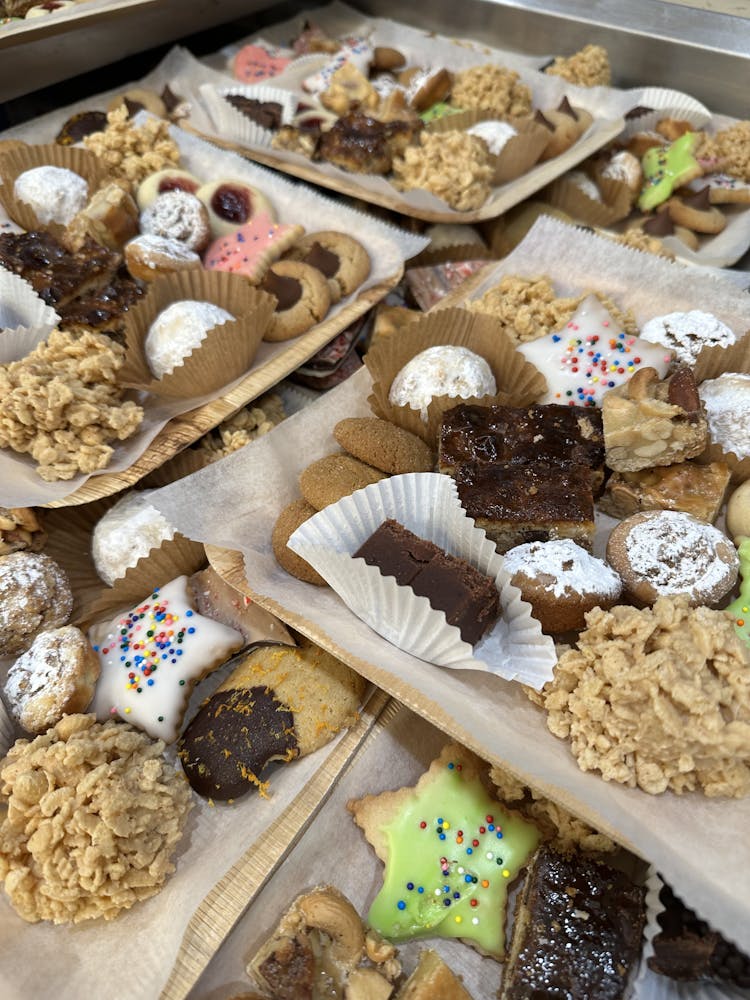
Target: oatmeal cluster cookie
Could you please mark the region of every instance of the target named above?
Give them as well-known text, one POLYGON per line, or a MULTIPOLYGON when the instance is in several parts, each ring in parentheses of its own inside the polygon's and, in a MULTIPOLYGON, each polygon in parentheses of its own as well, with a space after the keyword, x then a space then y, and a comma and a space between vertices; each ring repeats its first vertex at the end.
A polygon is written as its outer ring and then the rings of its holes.
POLYGON ((487 145, 479 138, 460 131, 449 131, 441 133, 422 132, 418 144, 406 147, 402 155, 393 159, 394 184, 403 191, 418 188, 426 189, 445 201, 457 211, 471 211, 480 207, 490 194, 493 172, 488 161, 487 145))
POLYGON ((180 838, 191 803, 190 789, 182 776, 162 756, 164 744, 113 720, 99 725, 93 715, 69 715, 46 733, 30 741, 18 740, 0 765, 0 803, 8 808, 0 827, 0 879, 15 910, 27 921, 77 922, 102 917, 108 921, 138 901, 156 894, 174 868, 170 858, 180 838))
POLYGON ((123 440, 135 433, 144 417, 142 407, 123 399, 123 391, 117 384, 117 375, 125 359, 125 349, 105 335, 89 331, 78 334, 68 331, 53 331, 47 339, 23 359, 0 366, 0 445, 19 453, 28 453, 38 464, 37 473, 46 481, 69 480, 79 473, 91 473, 106 467, 113 453, 112 440, 123 440))
POLYGON ((713 137, 707 136, 697 152, 697 156, 702 159, 718 159, 723 171, 746 182, 750 182, 750 120, 739 121, 728 129, 720 131, 713 137))
POLYGON ((138 184, 149 175, 178 163, 180 158, 179 148, 169 135, 169 124, 166 120, 150 118, 141 126, 136 126, 129 119, 126 106, 122 103, 107 114, 107 127, 103 131, 90 134, 84 138, 84 145, 100 159, 114 177, 122 177, 134 185, 138 184))
POLYGON ((750 653, 736 633, 730 615, 703 607, 691 608, 685 596, 659 598, 650 609, 618 606, 606 612, 596 608, 587 615, 587 629, 580 635, 577 647, 563 654, 542 694, 549 729, 558 737, 569 739, 574 757, 582 771, 599 771, 603 778, 656 794, 669 790, 679 793, 700 789, 708 796, 742 796, 750 794, 750 653))
POLYGON ((600 231, 600 235, 608 236, 618 243, 633 249, 661 256, 671 260, 675 260, 675 255, 665 247, 661 240, 650 235, 641 229, 635 227, 620 234, 613 236, 605 231, 600 231))
POLYGON ((476 109, 490 111, 502 119, 509 118, 516 118, 530 115, 532 110, 531 89, 520 80, 519 74, 512 70, 491 64, 486 64, 467 69, 457 74, 451 92, 451 103, 456 107, 467 110, 476 109))
POLYGON ((200 450, 206 452, 208 460, 212 462, 234 452, 267 433, 283 420, 286 415, 281 397, 274 393, 268 393, 255 401, 253 405, 245 407, 227 419, 199 441, 200 450))
POLYGON ((556 57, 553 64, 545 68, 545 73, 559 76, 571 83, 583 86, 609 86, 611 82, 611 70, 607 50, 601 46, 588 44, 583 49, 569 57, 556 57))

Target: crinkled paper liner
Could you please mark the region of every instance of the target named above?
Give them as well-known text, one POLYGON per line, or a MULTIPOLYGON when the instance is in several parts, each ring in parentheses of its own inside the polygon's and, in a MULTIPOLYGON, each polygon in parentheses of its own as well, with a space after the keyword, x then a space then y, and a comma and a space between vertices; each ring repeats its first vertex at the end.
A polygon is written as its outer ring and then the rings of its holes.
POLYGON ((295 94, 289 90, 270 85, 260 84, 218 88, 210 84, 204 84, 200 89, 200 93, 208 108, 217 133, 224 138, 229 138, 243 144, 271 145, 275 131, 266 128, 253 121, 226 100, 227 95, 238 95, 263 101, 280 103, 282 110, 282 125, 290 124, 297 107, 298 100, 295 94))
POLYGON ((410 261, 410 269, 424 267, 429 267, 448 262, 474 260, 493 260, 497 258, 490 248, 478 243, 459 243, 444 245, 434 249, 428 248, 410 261))
POLYGON ((71 170, 87 180, 89 199, 109 179, 109 175, 102 163, 93 153, 86 149, 50 143, 36 146, 22 145, 14 146, 0 153, 0 201, 11 219, 28 231, 39 229, 48 230, 57 240, 62 240, 66 232, 66 227, 53 223, 41 224, 31 206, 15 198, 14 187, 17 177, 25 171, 42 166, 54 166, 71 170))
POLYGON ((196 398, 216 391, 250 370, 275 306, 274 297, 250 284, 239 276, 220 271, 189 270, 173 272, 151 283, 145 297, 125 315, 127 357, 119 376, 121 384, 143 390, 157 396, 180 399, 196 398), (155 379, 148 365, 144 347, 149 328, 159 314, 172 304, 183 300, 208 301, 225 309, 236 318, 208 331, 201 343, 170 372, 159 379, 155 379))
POLYGON ((460 402, 522 406, 533 402, 544 393, 546 382, 534 366, 529 363, 502 331, 494 318, 460 309, 443 309, 414 322, 399 336, 378 339, 366 356, 365 361, 373 380, 373 391, 368 401, 374 413, 418 435, 435 449, 443 414, 460 402), (498 390, 496 395, 463 399, 446 396, 434 396, 428 408, 428 421, 423 422, 419 411, 407 406, 396 406, 389 401, 389 391, 394 378, 409 360, 426 349, 438 345, 464 346, 487 360, 495 378, 498 390))
POLYGON ((666 118, 688 121, 695 129, 701 129, 711 120, 712 114, 705 106, 688 94, 667 88, 645 87, 633 92, 638 98, 634 106, 652 107, 654 110, 638 117, 626 120, 626 124, 621 136, 621 141, 626 141, 639 132, 653 131, 658 122, 666 118))
POLYGON ((530 606, 520 598, 520 591, 513 586, 494 545, 463 511, 453 479, 437 473, 416 473, 391 477, 364 488, 317 513, 294 532, 287 545, 312 565, 357 616, 392 644, 428 662, 457 669, 484 670, 540 689, 552 676, 556 658, 553 641, 542 634, 540 624, 532 618, 530 606), (473 647, 461 639, 459 628, 447 624, 444 613, 433 609, 428 599, 414 594, 410 587, 399 586, 393 577, 383 576, 377 568, 352 557, 365 540, 388 518, 393 518, 420 537, 427 538, 446 551, 465 560, 494 581, 500 595, 503 614, 493 629, 473 647))
MULTIPOLYGON (((694 368, 696 379, 699 383, 708 379, 714 379, 725 373, 739 373, 750 374, 750 330, 734 344, 726 348, 718 347, 704 348, 698 356, 694 368)), ((732 485, 736 486, 750 478, 750 455, 742 458, 733 452, 724 450, 722 446, 717 443, 712 442, 700 457, 700 461, 705 462, 725 461, 732 472, 732 485)), ((750 441, 747 448, 750 452, 750 441)))
POLYGON ((59 318, 55 311, 42 300, 24 279, 0 266, 0 365, 21 359, 46 338, 59 322, 59 318))
POLYGON ((632 205, 632 195, 626 184, 607 178, 597 178, 597 186, 602 196, 601 202, 591 198, 567 176, 563 176, 552 183, 542 194, 545 201, 577 220, 592 226, 608 226, 627 217, 630 213, 632 205))

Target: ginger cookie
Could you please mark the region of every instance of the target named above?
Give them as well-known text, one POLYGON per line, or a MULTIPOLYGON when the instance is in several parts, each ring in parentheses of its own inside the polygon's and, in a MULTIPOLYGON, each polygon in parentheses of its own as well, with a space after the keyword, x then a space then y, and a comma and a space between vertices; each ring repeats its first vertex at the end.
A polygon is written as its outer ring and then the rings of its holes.
POLYGON ((370 272, 370 257, 363 245, 349 235, 334 231, 324 231, 315 233, 309 233, 299 240, 286 256, 288 260, 303 262, 321 271, 327 280, 333 304, 353 293, 366 279, 370 272))
POLYGON ((298 261, 284 260, 273 264, 266 273, 260 287, 276 297, 278 304, 263 338, 267 342, 286 341, 306 332, 324 318, 331 304, 331 297, 327 280, 317 268, 298 261))
POLYGON ((274 555, 279 565, 291 575, 304 582, 320 586, 327 586, 326 582, 313 568, 309 563, 287 547, 287 541, 297 528, 317 512, 316 508, 307 503, 305 499, 298 499, 285 507, 280 514, 274 526, 272 534, 272 547, 274 555))
POLYGON ((306 501, 319 511, 360 489, 386 478, 382 472, 358 460, 347 455, 334 454, 320 459, 310 465, 301 474, 299 480, 301 491, 306 501))
POLYGON ((374 417, 344 418, 334 427, 334 436, 341 447, 351 455, 373 467, 391 475, 419 472, 431 472, 434 467, 434 456, 428 445, 412 433, 386 420, 374 417))

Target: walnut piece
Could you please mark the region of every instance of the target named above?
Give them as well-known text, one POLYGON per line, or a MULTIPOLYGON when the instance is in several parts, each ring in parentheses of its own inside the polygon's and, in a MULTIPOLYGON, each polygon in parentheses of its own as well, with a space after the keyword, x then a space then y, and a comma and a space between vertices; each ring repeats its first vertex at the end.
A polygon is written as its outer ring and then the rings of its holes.
POLYGON ((440 133, 421 132, 418 144, 406 147, 402 155, 393 159, 394 185, 403 190, 418 188, 429 190, 457 211, 469 211, 479 208, 490 194, 493 171, 489 164, 487 146, 480 138, 458 131, 448 131, 440 133))
POLYGON ((576 647, 563 654, 542 694, 549 729, 558 737, 569 739, 574 757, 582 771, 599 771, 604 779, 659 794, 669 789, 679 794, 700 789, 709 797, 750 795, 750 688, 746 682, 750 667, 750 652, 736 633, 731 615, 703 607, 691 609, 685 596, 659 598, 650 609, 617 606, 607 612, 597 608, 586 615, 587 628, 580 636, 576 647))
POLYGON ((137 185, 148 175, 177 164, 180 158, 179 148, 169 135, 169 124, 166 120, 150 118, 141 126, 136 126, 129 120, 127 107, 122 103, 107 114, 108 125, 104 131, 92 133, 84 138, 84 145, 100 159, 114 177, 123 177, 133 185, 137 185))
POLYGON ((0 446, 30 455, 38 464, 37 473, 46 481, 69 480, 79 473, 89 474, 107 466, 113 452, 110 441, 126 439, 137 430, 143 418, 143 409, 131 401, 123 401, 122 390, 117 384, 117 374, 125 359, 125 349, 105 335, 89 331, 78 334, 68 331, 53 331, 47 339, 21 360, 0 366, 0 446))
POLYGON ((611 70, 607 50, 601 46, 588 44, 583 49, 569 57, 556 57, 553 64, 545 69, 545 73, 559 76, 572 83, 582 86, 611 86, 611 70))
POLYGON ((529 115, 532 109, 531 92, 528 86, 521 82, 518 73, 509 69, 491 64, 485 64, 461 71, 456 76, 451 93, 451 103, 456 107, 467 110, 474 109, 491 111, 501 119, 516 118, 529 115))
POLYGON ((191 803, 190 789, 182 776, 162 756, 164 744, 115 721, 97 724, 94 715, 69 715, 46 733, 30 741, 18 740, 0 765, 0 801, 8 808, 0 828, 0 879, 14 908, 26 921, 76 922, 101 917, 109 921, 138 901, 156 894, 175 867, 169 859, 180 838, 191 803))

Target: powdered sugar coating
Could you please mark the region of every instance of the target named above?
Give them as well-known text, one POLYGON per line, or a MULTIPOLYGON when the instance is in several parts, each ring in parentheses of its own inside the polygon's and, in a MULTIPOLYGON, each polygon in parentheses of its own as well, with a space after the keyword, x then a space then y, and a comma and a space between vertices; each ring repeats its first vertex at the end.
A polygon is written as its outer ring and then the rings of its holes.
POLYGON ((160 194, 140 215, 140 229, 143 234, 157 236, 179 241, 195 252, 201 252, 210 241, 210 227, 205 206, 194 194, 179 190, 172 190, 160 194))
POLYGON ((160 313, 150 327, 144 343, 144 349, 147 361, 156 378, 160 378, 169 373, 198 347, 212 328, 235 319, 233 315, 213 303, 193 300, 184 300, 172 304, 160 313))
POLYGON ((409 361, 394 378, 389 391, 389 400, 393 405, 408 406, 412 409, 419 410, 423 421, 427 421, 429 405, 433 397, 445 395, 452 397, 469 398, 495 394, 497 390, 496 382, 489 365, 482 357, 465 347, 445 345, 440 345, 422 351, 409 361))
POLYGON ((41 224, 55 223, 66 226, 85 206, 88 200, 88 184, 79 174, 67 169, 54 166, 41 166, 23 172, 16 179, 14 186, 14 196, 19 200, 31 206, 41 224))
POLYGON ((478 136, 487 144, 490 154, 498 156, 509 140, 518 134, 517 129, 507 123, 499 121, 483 121, 475 124, 467 130, 468 134, 478 136))
POLYGON ((699 387, 699 394, 705 406, 711 439, 722 447, 725 452, 731 452, 741 459, 750 456, 750 375, 739 373, 725 373, 714 379, 704 381, 699 387))
POLYGON ((92 555, 97 572, 105 583, 111 586, 153 548, 174 537, 175 529, 148 500, 153 490, 133 491, 126 494, 99 520, 94 529, 92 537, 92 555))
POLYGON ((66 624, 71 614, 73 603, 72 593, 65 573, 57 563, 45 554, 22 551, 3 557, 0 561, 0 655, 14 655, 27 650, 39 632, 66 624))
POLYGON ((736 339, 732 330, 712 314, 696 310, 685 312, 675 312, 648 320, 641 329, 641 335, 645 340, 665 345, 676 354, 678 360, 688 364, 694 364, 703 347, 714 346, 726 347, 734 343, 736 339))
POLYGON ((576 187, 588 198, 593 201, 602 202, 602 197, 596 184, 581 170, 573 170, 567 176, 567 181, 576 187))
POLYGON ((504 566, 511 577, 521 572, 555 597, 578 595, 592 595, 616 599, 622 590, 621 579, 605 562, 591 555, 571 539, 560 539, 543 542, 524 543, 509 550, 504 556, 504 566))
POLYGON ((601 176, 624 183, 633 190, 639 190, 642 182, 642 170, 639 159, 628 151, 624 150, 613 155, 601 172, 601 176))
POLYGON ((135 238, 128 243, 126 247, 136 247, 140 252, 140 259, 150 267, 155 268, 166 260, 184 263, 198 263, 200 259, 199 255, 192 250, 183 241, 153 234, 145 234, 135 238))

